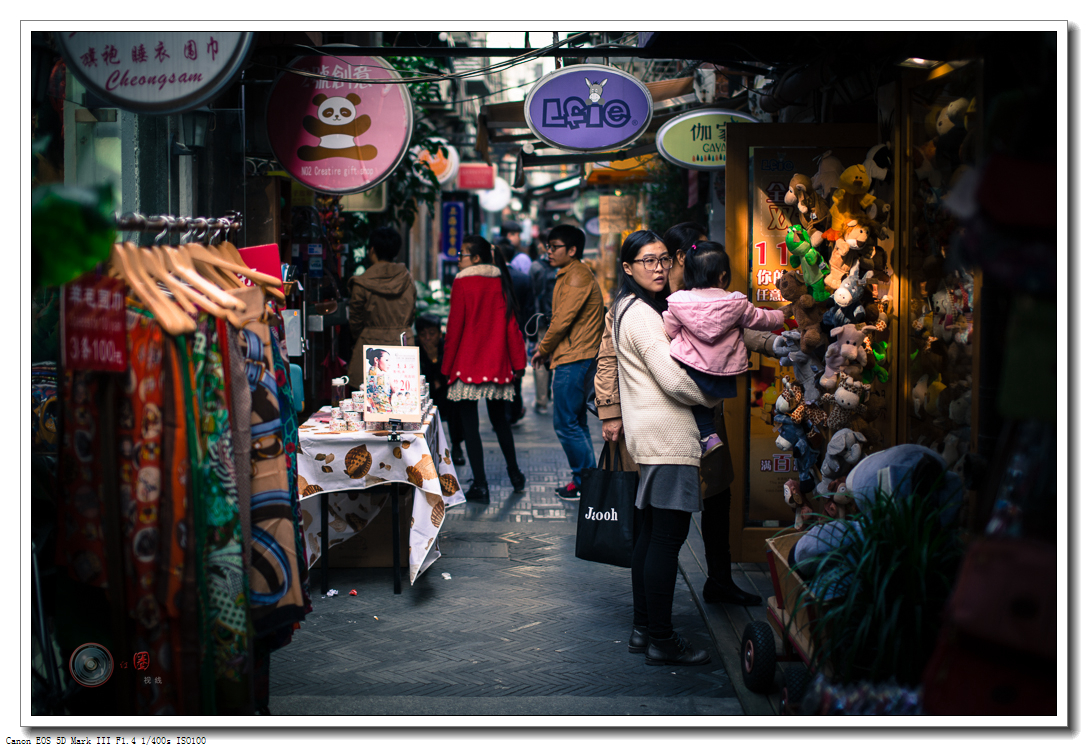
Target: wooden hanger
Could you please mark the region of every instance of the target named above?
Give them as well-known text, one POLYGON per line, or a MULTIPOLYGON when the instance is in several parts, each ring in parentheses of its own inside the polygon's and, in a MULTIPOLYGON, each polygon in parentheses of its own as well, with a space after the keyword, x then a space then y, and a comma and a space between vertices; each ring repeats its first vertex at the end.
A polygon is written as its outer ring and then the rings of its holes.
MULTIPOLYGON (((227 320, 237 327, 241 327, 244 322, 242 318, 234 309, 240 306, 244 310, 246 304, 218 289, 214 289, 230 303, 221 306, 191 287, 181 283, 167 273, 169 280, 165 282, 179 300, 186 299, 215 317, 227 320), (169 281, 174 281, 172 286, 169 281)), ((154 261, 160 262, 160 269, 166 273, 165 258, 169 256, 163 247, 156 247, 145 251, 150 251, 154 261)), ((209 284, 212 289, 216 287, 209 284)))
POLYGON ((175 336, 193 332, 196 328, 195 322, 188 316, 170 299, 166 297, 151 278, 145 265, 145 261, 131 241, 121 244, 114 244, 111 254, 111 264, 114 270, 119 272, 137 296, 148 308, 156 320, 168 334, 175 336))
POLYGON ((197 313, 197 307, 191 299, 184 286, 164 268, 160 255, 151 248, 147 247, 136 248, 136 254, 142 257, 145 261, 145 267, 152 281, 158 281, 169 291, 175 301, 186 313, 191 315, 197 313))
POLYGON ((161 246, 168 269, 177 276, 185 280, 196 289, 202 292, 219 306, 244 312, 246 307, 243 301, 225 291, 223 287, 201 275, 194 265, 190 256, 185 250, 174 247, 161 246))

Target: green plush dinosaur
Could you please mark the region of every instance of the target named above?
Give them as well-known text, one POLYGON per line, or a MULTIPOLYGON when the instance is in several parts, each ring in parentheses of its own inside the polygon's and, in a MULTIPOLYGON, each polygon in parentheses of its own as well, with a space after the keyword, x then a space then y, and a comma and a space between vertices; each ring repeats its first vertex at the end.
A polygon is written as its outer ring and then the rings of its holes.
POLYGON ((789 262, 793 268, 800 268, 809 292, 815 301, 821 302, 830 298, 832 294, 827 290, 824 284, 824 278, 830 273, 830 269, 819 252, 812 247, 809 233, 799 224, 794 224, 787 231, 785 244, 790 254, 789 262))

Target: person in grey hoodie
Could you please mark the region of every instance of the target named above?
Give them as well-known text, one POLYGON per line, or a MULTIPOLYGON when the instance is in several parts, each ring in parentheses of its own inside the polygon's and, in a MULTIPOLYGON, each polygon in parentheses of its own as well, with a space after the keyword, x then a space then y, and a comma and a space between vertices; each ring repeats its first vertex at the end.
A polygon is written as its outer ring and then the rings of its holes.
POLYGON ((349 365, 349 385, 358 390, 364 379, 363 345, 414 345, 412 326, 415 314, 416 290, 413 279, 405 265, 394 261, 401 251, 401 238, 397 230, 387 227, 379 227, 371 236, 369 252, 374 264, 362 274, 349 279, 349 323, 354 342, 352 359, 349 365))

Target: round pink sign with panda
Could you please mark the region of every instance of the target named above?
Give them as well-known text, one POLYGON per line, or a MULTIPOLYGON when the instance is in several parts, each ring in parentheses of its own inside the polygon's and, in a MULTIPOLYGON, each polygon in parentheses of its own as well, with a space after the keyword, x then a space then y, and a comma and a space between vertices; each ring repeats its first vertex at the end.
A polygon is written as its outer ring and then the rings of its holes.
POLYGON ((294 72, 282 72, 270 91, 267 107, 267 132, 272 150, 285 170, 300 183, 318 192, 348 194, 371 189, 389 176, 407 152, 413 125, 412 102, 408 91, 398 73, 382 58, 366 56, 313 56, 298 57, 289 65, 294 72))

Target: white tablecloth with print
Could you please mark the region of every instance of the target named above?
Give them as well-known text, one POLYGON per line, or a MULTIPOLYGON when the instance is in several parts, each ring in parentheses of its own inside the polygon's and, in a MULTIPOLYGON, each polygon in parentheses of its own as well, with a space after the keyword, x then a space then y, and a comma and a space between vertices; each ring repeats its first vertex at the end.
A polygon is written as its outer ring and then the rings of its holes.
POLYGON ((401 433, 401 442, 389 442, 387 431, 330 432, 328 423, 317 419, 330 413, 327 407, 299 427, 298 485, 309 567, 321 556, 319 502, 314 498, 322 493, 329 493, 328 547, 339 544, 363 529, 381 511, 387 497, 337 491, 360 491, 391 483, 405 483, 414 486, 409 537, 409 579, 411 583, 440 556, 437 540, 447 507, 465 502, 437 411, 429 415, 421 431, 401 433))

